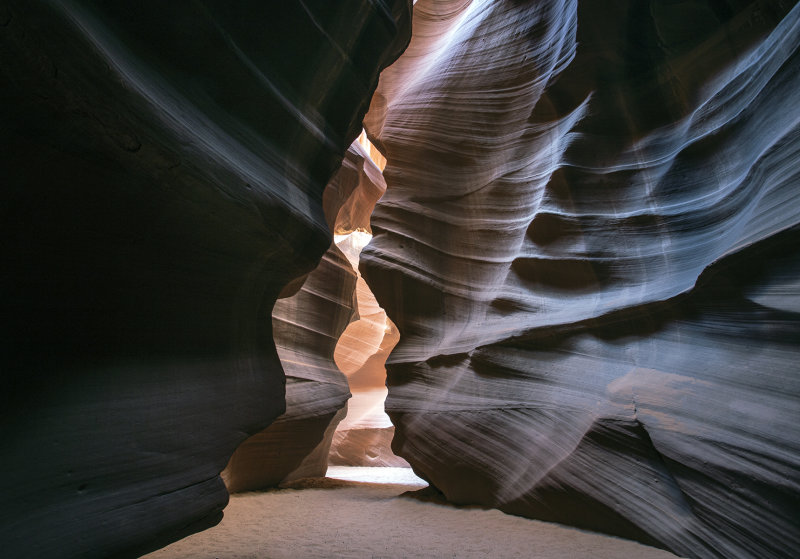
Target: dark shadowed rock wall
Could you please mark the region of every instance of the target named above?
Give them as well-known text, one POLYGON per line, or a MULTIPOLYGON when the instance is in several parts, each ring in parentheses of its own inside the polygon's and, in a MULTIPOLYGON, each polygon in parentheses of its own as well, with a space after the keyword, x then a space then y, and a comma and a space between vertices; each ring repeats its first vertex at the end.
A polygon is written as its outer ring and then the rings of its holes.
POLYGON ((383 74, 365 125, 387 156, 387 192, 373 215, 374 241, 362 252, 361 271, 402 336, 389 361, 387 410, 397 428, 393 449, 454 502, 487 504, 510 512, 601 530, 659 545, 689 557, 792 557, 800 547, 800 252, 800 7, 793 2, 521 1, 420 1, 415 5, 413 42, 399 61, 383 74))
POLYGON ((322 191, 358 131, 380 69, 401 51, 409 36, 409 1, 287 2, 111 2, 26 0, 0 3, 0 121, 2 184, 0 223, 2 244, 0 362, 0 543, 7 557, 91 557, 135 555, 217 522, 228 496, 219 474, 238 444, 284 412, 284 377, 272 337, 271 310, 284 285, 313 269, 332 240, 323 212, 322 191))

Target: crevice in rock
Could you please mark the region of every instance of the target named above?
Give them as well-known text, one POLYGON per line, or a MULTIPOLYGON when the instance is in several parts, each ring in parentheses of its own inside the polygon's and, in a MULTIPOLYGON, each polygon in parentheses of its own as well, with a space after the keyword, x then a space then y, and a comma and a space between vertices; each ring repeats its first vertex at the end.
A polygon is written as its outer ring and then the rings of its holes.
MULTIPOLYGON (((383 408, 387 394, 385 361, 399 340, 399 331, 377 302, 371 290, 358 271, 360 253, 372 238, 368 222, 350 232, 340 231, 334 238, 336 246, 344 253, 357 276, 356 289, 354 294, 355 320, 349 324, 339 339, 334 354, 336 365, 347 378, 352 397, 347 404, 347 414, 334 433, 329 459, 330 464, 336 466, 366 466, 407 467, 408 463, 390 450, 395 428, 383 408)), ((357 140, 370 160, 368 164, 381 171, 385 168, 386 159, 367 137, 365 130, 357 140)))
POLYGON ((358 272, 358 254, 371 237, 369 219, 375 204, 386 189, 381 170, 385 161, 363 132, 350 146, 338 172, 326 187, 323 196, 323 209, 333 241, 317 266, 285 287, 272 311, 273 337, 286 378, 286 410, 270 426, 246 439, 235 451, 222 475, 229 491, 236 492, 282 485, 301 478, 325 476, 329 460, 335 465, 378 466, 407 466, 406 462, 391 453, 390 444, 394 428, 382 409, 386 394, 384 361, 399 338, 397 330, 377 303, 358 272))

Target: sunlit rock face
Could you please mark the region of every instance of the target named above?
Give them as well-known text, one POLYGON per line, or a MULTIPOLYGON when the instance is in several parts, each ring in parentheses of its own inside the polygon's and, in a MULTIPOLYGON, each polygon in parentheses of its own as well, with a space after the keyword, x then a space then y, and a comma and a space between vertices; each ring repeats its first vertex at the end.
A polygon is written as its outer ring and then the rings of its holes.
POLYGON ((588 527, 653 543, 690 557, 791 557, 799 547, 800 490, 800 283, 800 163, 800 8, 792 2, 549 2, 421 0, 415 4, 413 42, 399 61, 383 74, 365 126, 387 155, 387 192, 373 215, 374 240, 362 253, 360 270, 401 335, 389 361, 387 410, 397 429, 393 448, 453 501, 484 503, 511 512, 588 527))
POLYGON ((380 69, 398 55, 410 33, 410 2, 310 2, 109 2, 20 0, 0 3, 0 77, 3 186, 0 206, 3 250, 0 415, 0 542, 7 557, 132 556, 218 522, 228 495, 218 474, 238 444, 284 412, 284 377, 272 337, 271 311, 279 294, 292 279, 312 271, 332 240, 323 211, 323 189, 359 130, 380 69))
MULTIPOLYGON (((334 181, 326 189, 323 196, 323 201, 326 218, 332 225, 335 235, 342 236, 357 232, 370 232, 370 218, 376 203, 386 191, 386 184, 381 171, 372 160, 370 155, 359 142, 355 141, 351 146, 334 181)), ((348 259, 352 265, 352 257, 348 259)))
MULTIPOLYGON (((349 258, 333 241, 318 266, 304 278, 301 288, 290 296, 278 299, 273 310, 273 332, 279 358, 286 374, 286 412, 266 429, 252 436, 238 447, 222 475, 229 492, 264 488, 303 477, 324 476, 328 465, 328 457, 335 428, 347 413, 346 403, 350 395, 347 378, 339 369, 333 357, 340 339, 351 321, 358 320, 361 293, 356 293, 357 274, 349 258)), ((353 233, 356 228, 367 227, 372 209, 385 190, 385 182, 358 143, 354 141, 345 155, 342 165, 324 191, 323 208, 331 232, 353 233)), ((380 383, 385 381, 384 369, 380 383)))
POLYGON ((327 466, 327 455, 335 425, 330 425, 337 413, 344 408, 349 395, 347 381, 333 361, 333 352, 339 336, 350 320, 354 310, 355 273, 336 246, 332 245, 318 266, 307 278, 300 291, 291 297, 277 300, 273 313, 273 329, 278 355, 286 375, 286 412, 265 430, 249 438, 237 449, 223 473, 227 488, 232 492, 266 487, 299 477, 324 476, 327 466))
MULTIPOLYGON (((349 324, 337 343, 334 354, 335 361, 340 370, 346 375, 352 395, 346 417, 335 432, 330 453, 331 465, 393 467, 408 466, 407 462, 393 453, 390 446, 394 432, 394 428, 384 410, 384 402, 387 394, 385 361, 399 340, 399 332, 379 305, 363 278, 358 274, 355 294, 359 318, 349 324)), ((357 231, 337 241, 338 246, 347 257, 354 269, 358 268, 360 252, 371 239, 371 235, 361 231, 357 231)), ((384 192, 386 184, 382 182, 384 192)))

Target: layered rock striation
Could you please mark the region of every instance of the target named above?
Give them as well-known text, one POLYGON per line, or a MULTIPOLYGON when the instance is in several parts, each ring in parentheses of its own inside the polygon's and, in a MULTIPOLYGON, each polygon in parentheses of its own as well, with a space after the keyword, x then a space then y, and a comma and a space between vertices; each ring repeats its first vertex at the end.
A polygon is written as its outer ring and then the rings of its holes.
MULTIPOLYGON (((351 395, 348 380, 334 360, 335 351, 341 348, 340 339, 350 325, 363 319, 362 284, 350 258, 332 241, 330 246, 317 267, 310 274, 297 279, 303 283, 296 293, 278 299, 272 313, 273 333, 278 355, 286 375, 286 411, 265 430, 252 436, 239 446, 222 474, 227 488, 231 492, 263 488, 305 477, 323 477, 326 473, 330 448, 337 425, 348 413, 347 402, 351 395)), ((323 193, 323 208, 331 233, 348 234, 369 227, 369 217, 376 202, 386 189, 382 176, 356 140, 349 148, 340 168, 323 193)), ((381 384, 385 383, 385 370, 381 369, 381 384)))
MULTIPOLYGON (((394 454, 391 449, 394 428, 384 410, 384 402, 387 394, 385 361, 399 340, 399 333, 378 303, 363 278, 358 274, 356 288, 358 319, 349 324, 337 343, 334 354, 335 363, 346 376, 352 394, 347 415, 335 432, 329 458, 331 464, 343 466, 408 467, 406 461, 394 454)), ((372 237, 368 233, 358 231, 339 241, 338 245, 347 257, 354 269, 358 269, 360 252, 372 237)))
POLYGON ((364 126, 387 156, 387 192, 373 214, 374 241, 362 252, 361 271, 401 336, 389 360, 387 411, 396 427, 394 450, 454 502, 486 504, 510 512, 601 530, 658 545, 688 557, 791 557, 800 544, 800 376, 800 285, 800 205, 800 7, 791 2, 595 2, 422 1, 415 4, 413 41, 399 61, 383 73, 364 126))
POLYGON ((232 492, 264 488, 300 477, 324 476, 327 466, 327 455, 334 429, 346 412, 346 403, 350 395, 346 379, 333 362, 333 352, 339 336, 349 322, 354 311, 355 274, 344 256, 332 245, 313 272, 309 274, 300 291, 291 297, 277 300, 273 312, 273 332, 278 355, 286 377, 286 411, 264 430, 247 439, 236 449, 222 475, 228 490, 232 492))
POLYGON ((323 211, 323 189, 357 134, 379 71, 401 52, 409 36, 410 3, 402 1, 273 4, 261 2, 129 3, 0 1, 0 77, 3 190, 0 206, 3 248, 0 413, 0 542, 9 557, 133 556, 218 522, 228 495, 219 475, 236 446, 284 412, 284 374, 272 337, 272 307, 289 282, 313 270, 332 239, 323 211))

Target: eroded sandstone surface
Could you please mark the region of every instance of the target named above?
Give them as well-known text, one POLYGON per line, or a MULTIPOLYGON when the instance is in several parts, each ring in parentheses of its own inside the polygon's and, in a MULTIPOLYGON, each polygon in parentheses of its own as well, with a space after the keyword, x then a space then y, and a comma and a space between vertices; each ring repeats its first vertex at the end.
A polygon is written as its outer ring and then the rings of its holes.
POLYGON ((383 74, 364 126, 387 156, 387 192, 372 217, 374 239, 362 254, 361 271, 401 337, 389 360, 387 410, 397 429, 393 449, 454 502, 486 504, 510 512, 601 530, 662 546, 686 557, 792 557, 800 546, 800 285, 800 7, 793 2, 658 2, 420 0, 414 7, 414 37, 406 53, 383 74))
MULTIPOLYGON (((391 449, 394 428, 384 410, 384 402, 387 394, 385 362, 399 339, 399 332, 378 303, 360 273, 357 277, 356 292, 358 319, 350 323, 342 334, 335 348, 334 357, 336 364, 347 378, 352 397, 348 404, 348 412, 334 434, 329 458, 332 465, 349 466, 400 467, 408 465, 406 461, 394 454, 391 449)), ((357 231, 339 241, 338 245, 350 262, 353 268, 357 271, 361 251, 372 237, 366 232, 357 231)))
POLYGON ((273 342, 271 312, 276 299, 300 288, 291 281, 313 270, 332 240, 323 209, 323 190, 360 127, 380 70, 399 54, 409 37, 410 3, 403 1, 288 2, 115 2, 19 0, 0 3, 0 78, 3 187, 1 210, 3 256, 0 415, 0 544, 7 557, 71 557, 132 556, 218 522, 228 495, 219 475, 236 446, 284 412, 284 374, 273 342))
MULTIPOLYGON (((317 267, 309 275, 297 279, 302 282, 300 289, 289 295, 289 286, 275 304, 272 315, 273 333, 278 355, 286 375, 286 411, 265 430, 254 435, 237 448, 222 476, 230 492, 264 488, 304 477, 323 477, 327 469, 329 452, 336 428, 348 413, 347 401, 353 389, 357 394, 359 385, 353 386, 334 360, 336 350, 355 344, 341 340, 346 330, 364 320, 364 281, 358 275, 350 257, 333 241, 317 267)), ((349 147, 341 166, 323 193, 323 208, 331 233, 345 235, 369 227, 369 217, 377 201, 386 190, 382 176, 357 141, 349 147)), ((382 413, 385 394, 385 371, 382 367, 388 353, 387 349, 380 364, 380 382, 384 392, 378 404, 382 413)), ((360 344, 354 351, 364 351, 360 344)), ((383 445, 387 450, 389 438, 383 445)))

